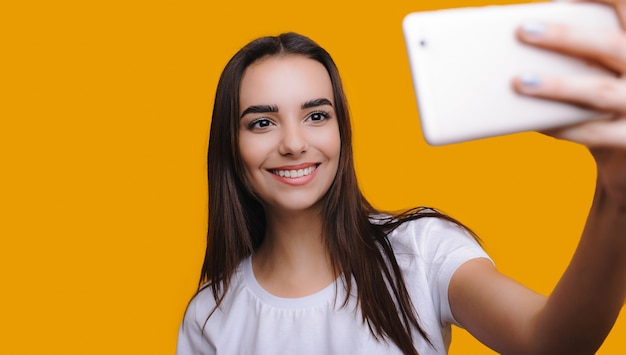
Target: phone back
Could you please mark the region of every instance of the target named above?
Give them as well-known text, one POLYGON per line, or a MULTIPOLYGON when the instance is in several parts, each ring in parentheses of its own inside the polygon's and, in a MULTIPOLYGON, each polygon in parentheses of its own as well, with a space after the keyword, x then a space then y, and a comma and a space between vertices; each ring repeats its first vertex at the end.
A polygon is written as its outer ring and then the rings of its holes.
POLYGON ((591 27, 619 27, 619 22, 612 8, 599 4, 576 4, 555 2, 466 8, 410 13, 403 19, 403 31, 424 139, 431 145, 441 145, 518 132, 545 129, 570 124, 597 117, 599 113, 570 104, 522 96, 513 91, 511 81, 515 75, 527 73, 613 75, 607 71, 575 58, 522 44, 515 38, 515 30, 520 24, 548 22, 560 23, 591 27))

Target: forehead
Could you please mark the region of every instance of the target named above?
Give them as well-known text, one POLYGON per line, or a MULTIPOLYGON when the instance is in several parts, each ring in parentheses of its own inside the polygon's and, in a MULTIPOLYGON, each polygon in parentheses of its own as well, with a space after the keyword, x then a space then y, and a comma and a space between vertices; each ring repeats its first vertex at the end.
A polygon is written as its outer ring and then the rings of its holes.
POLYGON ((250 105, 259 105, 268 104, 282 106, 299 105, 304 102, 312 99, 325 98, 333 102, 333 90, 329 74, 321 63, 309 58, 298 55, 288 55, 265 58, 252 64, 245 70, 240 87, 240 102, 241 110, 250 105))

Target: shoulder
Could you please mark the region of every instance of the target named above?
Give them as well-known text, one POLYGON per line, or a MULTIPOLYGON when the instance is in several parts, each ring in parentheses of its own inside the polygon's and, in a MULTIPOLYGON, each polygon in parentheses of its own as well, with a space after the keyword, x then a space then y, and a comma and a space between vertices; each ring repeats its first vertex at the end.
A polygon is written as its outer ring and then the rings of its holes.
POLYGON ((410 219, 400 225, 392 232, 388 236, 398 263, 403 272, 409 288, 416 300, 428 298, 436 313, 436 318, 440 324, 458 324, 451 312, 448 300, 448 288, 452 277, 458 268, 469 260, 480 258, 491 260, 476 239, 465 227, 444 218, 427 216, 414 219, 410 219))
MULTIPOLYGON (((201 287, 197 293, 193 296, 187 306, 179 331, 178 344, 178 348, 191 347, 195 344, 204 342, 206 327, 209 323, 208 321, 217 311, 216 307, 217 303, 209 283, 201 287)), ((188 353, 179 351, 178 353, 188 353)))
POLYGON ((453 222, 441 217, 426 216, 409 219, 402 223, 388 235, 389 240, 396 253, 404 253, 425 254, 431 252, 447 252, 460 247, 477 248, 481 249, 479 243, 469 231, 461 225, 453 222))
POLYGON ((187 306, 184 317, 180 325, 177 342, 176 351, 176 355, 205 354, 214 353, 212 344, 208 343, 205 335, 205 329, 206 321, 217 303, 214 298, 209 284, 205 284, 192 298, 187 306))
POLYGON ((203 350, 215 348, 215 343, 216 335, 221 333, 221 325, 228 308, 232 306, 233 295, 236 295, 242 286, 242 266, 240 266, 232 277, 228 291, 219 306, 219 308, 210 283, 203 285, 195 295, 191 298, 184 315, 179 331, 177 349, 177 354, 204 354, 203 350))
POLYGON ((208 283, 203 285, 195 295, 191 299, 185 313, 184 322, 190 321, 193 322, 203 323, 205 318, 213 311, 217 303, 212 291, 210 283, 208 283))
POLYGON ((244 286, 244 267, 248 259, 246 258, 240 262, 240 264, 232 276, 229 283, 229 287, 224 297, 218 307, 211 283, 207 283, 200 287, 198 292, 192 297, 188 307, 188 311, 186 315, 193 319, 197 319, 204 323, 209 316, 215 316, 219 318, 219 314, 224 312, 224 309, 230 307, 233 300, 233 295, 237 294, 240 289, 244 286))
POLYGON ((446 283, 457 268, 465 262, 475 258, 490 258, 479 243, 469 231, 461 225, 440 217, 432 217, 428 216, 408 220, 400 225, 387 236, 399 265, 406 272, 424 272, 426 277, 437 283, 441 282, 446 283), (435 280, 443 276, 443 279, 435 280))

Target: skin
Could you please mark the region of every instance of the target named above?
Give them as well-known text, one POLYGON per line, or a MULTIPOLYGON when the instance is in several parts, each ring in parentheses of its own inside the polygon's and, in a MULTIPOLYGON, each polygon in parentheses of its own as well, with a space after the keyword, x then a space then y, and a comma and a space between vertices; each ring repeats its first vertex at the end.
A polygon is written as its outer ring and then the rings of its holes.
MULTIPOLYGON (((494 350, 506 354, 590 354, 596 351, 610 330, 626 298, 626 77, 626 33, 622 30, 590 31, 586 29, 549 23, 542 35, 526 34, 520 27, 517 37, 527 44, 597 61, 618 74, 616 78, 546 76, 539 78, 540 85, 525 85, 521 77, 513 79, 513 86, 520 94, 576 103, 614 114, 611 120, 589 122, 545 133, 553 137, 587 145, 597 164, 597 185, 593 204, 577 249, 567 269, 552 293, 547 297, 535 293, 498 272, 489 261, 479 259, 470 261, 461 266, 454 275, 449 286, 449 300, 456 319, 476 337, 494 350)), ((626 0, 607 0, 603 2, 614 6, 622 24, 626 24, 626 0)))
POLYGON ((242 79, 240 95, 241 114, 239 136, 239 146, 248 183, 263 202, 267 219, 265 241, 253 258, 253 270, 258 281, 269 292, 282 297, 298 297, 313 293, 332 283, 336 278, 328 261, 321 233, 322 227, 320 216, 322 198, 334 180, 337 170, 340 152, 340 135, 333 104, 333 91, 329 75, 321 63, 302 56, 288 55, 264 59, 247 68, 242 79), (294 179, 276 176, 276 170, 297 170, 316 167, 312 174, 294 179))
MULTIPOLYGON (((548 24, 544 33, 529 35, 520 29, 517 36, 525 43, 600 62, 619 75, 614 78, 544 76, 539 78, 539 84, 525 85, 521 77, 513 79, 512 85, 520 94, 576 103, 614 114, 611 120, 589 122, 545 133, 554 137, 586 145, 595 159, 598 173, 596 193, 580 242, 570 264, 550 296, 539 295, 497 271, 487 259, 469 260, 455 272, 449 286, 449 301, 454 316, 469 332, 492 349, 505 354, 589 354, 595 352, 610 330, 626 298, 626 77, 626 34, 623 30, 590 32, 585 29, 548 24)), ((322 289, 336 279, 328 262, 321 236, 320 202, 336 173, 340 139, 332 105, 332 89, 328 75, 320 64, 298 55, 266 58, 248 68, 243 79, 240 95, 241 103, 240 148, 245 167, 247 181, 264 202, 268 224, 265 241, 252 260, 254 273, 260 284, 270 293, 284 297, 301 297, 322 289), (313 177, 304 184, 295 186, 276 179, 269 170, 303 163, 319 165, 313 177), (278 112, 245 113, 247 108, 260 105, 275 106, 278 112), (303 102, 326 98, 331 105, 302 109, 303 102), (318 109, 323 109, 330 117, 319 122, 310 115, 318 109), (249 124, 260 118, 268 121, 256 126, 249 124)), ((605 0, 615 6, 622 23, 626 25, 626 0, 605 0)))

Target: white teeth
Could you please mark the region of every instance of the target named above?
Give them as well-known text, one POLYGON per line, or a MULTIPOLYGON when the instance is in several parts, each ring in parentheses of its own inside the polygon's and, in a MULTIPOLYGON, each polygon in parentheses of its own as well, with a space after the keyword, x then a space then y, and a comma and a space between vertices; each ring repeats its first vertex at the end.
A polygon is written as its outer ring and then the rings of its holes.
POLYGON ((312 166, 304 169, 294 170, 274 170, 273 173, 282 177, 292 178, 301 177, 309 175, 314 171, 315 171, 317 166, 312 166))

